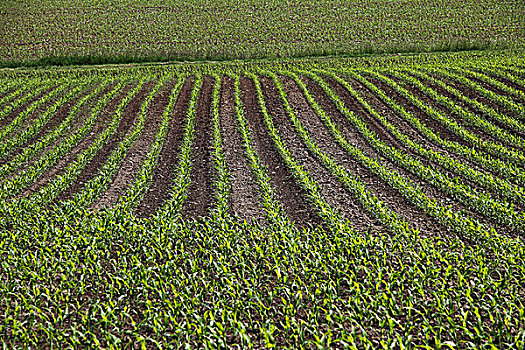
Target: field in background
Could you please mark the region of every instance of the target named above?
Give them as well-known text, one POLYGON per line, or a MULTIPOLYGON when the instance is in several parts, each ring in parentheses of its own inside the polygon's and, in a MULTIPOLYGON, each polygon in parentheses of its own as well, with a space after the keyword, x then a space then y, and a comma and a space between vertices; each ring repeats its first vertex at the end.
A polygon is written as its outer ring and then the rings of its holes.
POLYGON ((525 57, 522 51, 481 52, 344 59, 282 60, 278 62, 245 62, 6 70, 0 71, 0 337, 7 346, 86 346, 101 348, 192 346, 197 347, 392 348, 523 348, 525 333, 525 248, 523 244, 525 193, 525 57))
POLYGON ((142 62, 146 61, 246 59, 266 57, 298 57, 320 55, 436 51, 494 48, 517 48, 525 41, 525 5, 521 0, 476 0, 454 1, 428 0, 322 0, 318 1, 296 0, 252 0, 248 1, 200 0, 183 1, 179 0, 154 1, 124 0, 44 0, 40 1, 8 0, 0 3, 0 66, 142 62))

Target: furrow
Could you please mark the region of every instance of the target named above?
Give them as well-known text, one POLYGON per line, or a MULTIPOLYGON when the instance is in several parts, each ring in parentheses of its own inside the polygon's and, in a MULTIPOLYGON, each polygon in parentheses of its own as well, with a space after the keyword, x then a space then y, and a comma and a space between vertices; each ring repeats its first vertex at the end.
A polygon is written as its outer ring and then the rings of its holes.
MULTIPOLYGON (((334 94, 325 82, 313 74, 313 79, 320 84, 330 100, 337 105, 331 109, 339 109, 373 148, 379 152, 385 159, 378 162, 391 173, 397 173, 406 179, 400 182, 405 182, 421 194, 429 198, 429 200, 439 206, 445 205, 450 209, 449 203, 453 203, 457 207, 454 211, 463 213, 472 219, 476 219, 489 227, 496 223, 510 227, 512 231, 519 231, 523 223, 523 218, 515 212, 509 203, 495 200, 489 195, 482 192, 478 192, 460 182, 453 179, 431 167, 424 165, 416 158, 397 149, 383 143, 377 137, 357 115, 349 111, 338 96, 334 94), (397 166, 392 168, 387 159, 397 166)), ((366 165, 368 161, 359 154, 362 150, 351 150, 355 157, 366 165)), ((405 196, 407 200, 411 202, 412 197, 410 193, 400 192, 400 195, 405 196)), ((345 118, 340 118, 339 123, 343 123, 345 118)), ((411 203, 419 208, 419 203, 411 203)), ((368 165, 369 169, 374 169, 372 165, 368 165)), ((375 172, 383 177, 380 172, 375 172)))
POLYGON ((519 136, 509 132, 481 116, 470 111, 433 88, 423 83, 417 78, 400 72, 390 71, 383 73, 397 83, 410 88, 410 92, 418 99, 440 113, 449 117, 468 133, 483 142, 488 143, 493 143, 515 153, 519 153, 521 149, 525 147, 525 140, 519 136))
MULTIPOLYGON (((283 82, 291 105, 296 104, 302 108, 296 110, 295 114, 312 139, 323 153, 334 160, 352 176, 358 178, 368 190, 388 207, 410 224, 414 228, 420 231, 423 236, 431 236, 437 233, 446 234, 447 229, 423 212, 416 208, 395 189, 360 163, 358 159, 351 158, 346 151, 338 145, 319 117, 309 104, 296 84, 287 79, 283 82)), ((329 116, 343 134, 351 141, 353 146, 357 148, 367 156, 384 165, 385 160, 371 148, 359 133, 347 122, 327 95, 317 86, 311 83, 306 85, 312 96, 319 105, 329 116)), ((356 206, 356 211, 351 217, 353 224, 357 213, 367 210, 361 205, 356 206)), ((396 167, 389 165, 390 171, 401 171, 396 167)), ((378 218, 372 218, 379 223, 375 224, 380 227, 378 218)), ((347 197, 346 202, 350 202, 347 197)))
POLYGON ((173 178, 177 164, 178 157, 183 137, 184 123, 186 116, 193 82, 188 78, 184 83, 175 105, 169 131, 166 139, 158 158, 158 163, 153 176, 151 184, 135 211, 136 215, 140 217, 147 217, 153 214, 169 199, 169 191, 173 183, 173 178))
POLYGON ((167 223, 172 223, 181 219, 181 213, 185 205, 188 195, 188 189, 191 185, 191 171, 193 166, 191 154, 195 139, 195 121, 197 110, 198 97, 202 87, 203 79, 201 74, 196 75, 194 86, 191 91, 187 113, 186 123, 177 166, 174 172, 174 180, 169 189, 169 194, 168 199, 157 212, 155 216, 155 222, 167 223))
POLYGON ((143 98, 140 104, 132 127, 127 131, 125 135, 111 152, 106 161, 97 172, 95 176, 86 183, 82 190, 73 195, 71 200, 66 200, 59 204, 59 209, 68 212, 80 210, 84 210, 91 206, 96 199, 106 190, 120 167, 129 150, 134 144, 143 132, 147 116, 147 110, 155 96, 161 88, 172 76, 168 74, 158 78, 152 89, 146 84, 147 93, 143 98))
POLYGON ((175 85, 171 87, 167 103, 162 112, 162 120, 154 141, 144 159, 139 172, 135 176, 133 184, 127 190, 125 194, 119 198, 117 205, 112 208, 112 210, 123 215, 130 216, 147 189, 150 185, 158 162, 158 158, 166 139, 173 117, 174 108, 181 91, 183 85, 185 81, 184 77, 179 76, 175 85))
POLYGON ((82 105, 73 107, 79 112, 75 112, 63 121, 60 126, 48 134, 40 140, 36 140, 30 147, 26 147, 22 150, 17 155, 12 157, 7 163, 0 167, 0 178, 7 176, 13 176, 23 170, 33 166, 46 154, 54 149, 59 148, 66 139, 79 132, 83 129, 91 109, 99 100, 112 90, 112 86, 114 86, 114 82, 108 82, 108 85, 102 85, 93 92, 90 98, 85 96, 82 105))
MULTIPOLYGON (((427 138, 450 151, 463 156, 472 161, 476 162, 481 169, 490 171, 506 179, 508 179, 521 185, 525 184, 525 175, 521 169, 514 165, 481 153, 472 148, 466 146, 461 142, 452 141, 442 138, 439 134, 434 132, 421 121, 417 112, 421 108, 417 108, 415 113, 408 112, 415 109, 403 96, 396 95, 396 93, 391 91, 388 86, 376 85, 372 83, 362 76, 354 73, 348 73, 353 77, 365 85, 380 97, 385 102, 427 138)), ((394 82, 390 80, 390 84, 395 86, 399 89, 403 89, 394 82)))
MULTIPOLYGON (((294 180, 293 175, 288 170, 288 168, 273 144, 272 140, 264 124, 259 105, 256 92, 252 80, 244 78, 240 82, 240 86, 242 93, 242 101, 249 131, 252 136, 253 147, 259 158, 263 166, 268 169, 268 174, 270 178, 270 182, 275 192, 275 196, 282 204, 287 216, 298 226, 303 226, 320 222, 318 216, 316 215, 306 197, 305 192, 294 180)), ((269 103, 276 102, 275 99, 270 101, 266 95, 265 100, 269 103)))
POLYGON ((231 196, 229 206, 231 209, 233 216, 237 216, 240 220, 251 221, 264 222, 265 218, 258 192, 258 188, 247 159, 244 154, 242 137, 238 129, 238 124, 235 113, 234 81, 228 77, 224 77, 221 90, 219 115, 220 117, 220 132, 223 139, 223 149, 224 155, 231 180, 231 196))
POLYGON ((101 108, 100 112, 96 116, 93 127, 85 131, 86 135, 72 146, 68 152, 58 159, 57 158, 54 164, 50 166, 48 170, 44 172, 42 176, 26 190, 22 193, 20 197, 27 197, 37 192, 42 188, 46 186, 57 176, 62 175, 69 165, 74 162, 77 157, 91 147, 98 137, 107 130, 111 121, 111 117, 117 108, 119 104, 126 96, 132 88, 132 84, 125 84, 118 92, 117 96, 111 98, 107 104, 101 108))
POLYGON ((104 207, 111 207, 116 204, 118 200, 126 191, 139 171, 146 156, 149 148, 154 142, 159 128, 162 122, 162 114, 167 105, 171 90, 176 82, 170 82, 155 96, 148 108, 144 129, 138 139, 133 145, 127 153, 118 172, 106 191, 97 199, 92 206, 93 209, 100 209, 104 207))
POLYGON ((70 185, 65 191, 60 194, 59 200, 65 201, 73 197, 77 192, 81 191, 85 184, 93 178, 93 177, 98 171, 107 161, 111 153, 125 137, 128 131, 132 126, 140 109, 141 103, 153 85, 153 81, 145 84, 140 91, 126 107, 122 114, 122 118, 117 129, 110 139, 106 142, 102 148, 86 166, 77 178, 75 182, 70 185))
POLYGON ((182 218, 196 218, 209 215, 212 208, 213 196, 213 189, 212 187, 214 174, 212 154, 212 143, 213 127, 211 117, 211 108, 213 84, 213 78, 205 75, 196 106, 195 125, 195 139, 193 143, 191 155, 192 161, 192 167, 190 177, 190 185, 188 189, 188 194, 182 209, 182 218))
MULTIPOLYGON (((466 185, 480 193, 489 192, 495 199, 511 201, 515 204, 520 203, 520 208, 525 202, 524 189, 518 189, 509 183, 484 172, 477 170, 463 160, 458 161, 449 153, 436 147, 415 133, 411 133, 410 127, 403 130, 403 124, 397 121, 387 106, 354 81, 350 83, 333 74, 322 71, 321 74, 329 76, 328 83, 333 90, 349 109, 358 115, 385 145, 389 145, 388 141, 393 137, 397 140, 395 148, 402 151, 423 166, 432 168, 431 172, 436 171, 457 184, 461 183, 466 185), (384 128, 375 128, 374 126, 377 121, 384 128)), ((351 135, 346 138, 352 140, 351 135)), ((382 149, 389 151, 387 147, 382 149)), ((346 130, 341 128, 342 133, 346 130)), ((343 126, 345 121, 341 121, 343 126)))

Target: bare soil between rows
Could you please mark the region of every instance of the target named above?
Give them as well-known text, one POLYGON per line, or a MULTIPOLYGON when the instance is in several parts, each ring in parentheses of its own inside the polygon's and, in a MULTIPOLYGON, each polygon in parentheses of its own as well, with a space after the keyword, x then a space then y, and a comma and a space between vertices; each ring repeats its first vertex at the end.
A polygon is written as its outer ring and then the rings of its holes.
POLYGON ((99 116, 90 132, 65 156, 60 159, 53 165, 32 185, 28 189, 22 193, 22 196, 28 196, 36 192, 41 188, 45 186, 56 176, 63 173, 70 163, 74 161, 77 156, 92 145, 98 135, 104 131, 110 121, 112 115, 119 103, 126 95, 132 87, 130 83, 122 89, 103 109, 99 114, 99 116))
POLYGON ((96 155, 85 167, 75 182, 68 187, 60 196, 60 200, 68 200, 83 188, 87 182, 91 180, 97 173, 100 168, 105 164, 112 152, 125 137, 127 133, 133 124, 140 110, 141 105, 147 94, 151 89, 155 82, 147 82, 125 108, 122 114, 122 118, 118 127, 114 134, 110 138, 102 148, 96 155))
MULTIPOLYGON (((335 160, 353 176, 357 177, 368 189, 392 210, 402 217, 413 227, 419 230, 423 235, 430 236, 438 233, 443 234, 447 232, 447 228, 408 201, 399 191, 355 159, 343 148, 339 146, 322 121, 313 110, 308 114, 304 113, 298 114, 300 120, 302 115, 305 119, 301 121, 323 152, 335 160)), ((359 149, 369 157, 376 160, 391 170, 410 178, 414 181, 419 179, 412 177, 402 169, 391 163, 375 151, 368 143, 346 119, 324 91, 312 81, 304 79, 312 96, 338 127, 349 143, 359 149)), ((357 203, 359 212, 365 212, 365 208, 356 199, 352 200, 357 203)), ((311 109, 305 99, 302 103, 305 109, 311 109)), ((350 196, 355 197, 350 193, 346 202, 350 202, 350 196)), ((418 180, 419 185, 424 185, 424 181, 418 180)), ((379 224, 379 220, 368 214, 379 224)), ((352 217, 353 224, 355 219, 352 217)))
MULTIPOLYGON (((21 164, 16 168, 14 170, 9 177, 15 176, 26 169, 30 168, 36 164, 39 160, 54 148, 58 148, 62 141, 78 131, 88 117, 91 110, 98 100, 111 90, 114 85, 111 85, 104 87, 102 91, 82 105, 70 122, 67 130, 63 131, 62 135, 41 150, 26 161, 21 164)), ((34 137, 26 146, 20 148, 9 157, 9 162, 15 159, 15 157, 22 153, 26 147, 30 147, 43 139, 34 137)), ((72 104, 67 104, 61 107, 58 113, 62 115, 54 116, 55 119, 63 120, 69 113, 72 107, 72 104)))
MULTIPOLYGON (((269 174, 276 198, 281 202, 288 217, 299 227, 314 224, 319 224, 321 221, 319 217, 315 212, 313 207, 307 199, 305 191, 296 182, 293 175, 288 169, 283 159, 279 153, 265 126, 253 80, 245 78, 240 80, 241 97, 246 117, 252 138, 253 145, 262 163, 268 170, 269 174)), ((273 100, 267 101, 269 108, 273 100)), ((279 121, 275 122, 276 126, 280 124, 279 121)))
MULTIPOLYGON (((440 235, 449 236, 453 235, 448 228, 416 206, 397 189, 352 156, 338 144, 293 79, 280 76, 291 107, 299 120, 322 152, 334 160, 352 176, 358 178, 370 192, 424 236, 440 235)), ((292 157, 318 184, 323 198, 359 231, 385 232, 389 229, 362 205, 357 196, 338 179, 304 143, 289 117, 277 88, 270 78, 260 77, 264 99, 274 125, 292 157)), ((281 204, 287 216, 299 227, 322 225, 323 221, 307 194, 286 164, 265 124, 253 80, 245 77, 240 79, 241 100, 253 147, 267 172, 276 198, 281 204)), ((233 80, 223 76, 220 93, 219 120, 225 158, 231 178, 230 214, 242 220, 265 224, 265 211, 262 206, 261 191, 246 156, 236 114, 233 80)), ((214 193, 215 169, 213 155, 213 123, 211 114, 213 78, 205 76, 197 100, 195 120, 195 136, 191 150, 190 184, 187 197, 182 207, 182 218, 187 219, 206 217, 215 205, 214 193)), ((170 125, 154 171, 151 183, 134 211, 138 217, 152 216, 169 199, 175 178, 194 79, 189 77, 183 85, 171 114, 170 125)), ((322 88, 309 78, 300 77, 317 103, 332 119, 348 142, 392 171, 396 171, 416 185, 431 199, 501 231, 506 228, 496 224, 478 210, 468 208, 446 192, 421 179, 376 151, 339 110, 322 88)), ((148 108, 144 129, 130 149, 107 189, 90 208, 97 209, 114 206, 135 179, 151 146, 155 140, 175 81, 170 81, 155 95, 148 108)), ((58 197, 59 202, 72 198, 98 173, 118 145, 132 129, 144 100, 156 82, 149 81, 132 99, 122 112, 122 119, 116 131, 70 185, 58 197)), ((412 150, 398 140, 343 87, 330 78, 324 78, 335 93, 382 141, 452 178, 459 176, 412 150)), ((79 153, 88 148, 107 125, 111 114, 126 93, 122 91, 107 106, 90 132, 66 155, 49 168, 36 182, 23 192, 22 196, 27 196, 47 185, 52 178, 63 172, 79 153)), ((350 85, 374 108, 407 135, 423 145, 443 154, 450 153, 429 140, 360 83, 349 81, 350 85)), ((388 86, 376 79, 368 78, 377 87, 445 139, 468 146, 466 142, 446 129, 443 125, 388 86)), ((24 147, 29 147, 60 124, 79 100, 90 91, 85 90, 58 109, 48 122, 24 147)), ((445 109, 419 91, 406 88, 424 103, 444 113, 445 109)), ((72 126, 78 126, 91 103, 86 103, 72 122, 72 126)), ((478 191, 487 191, 479 185, 460 177, 467 184, 478 191)), ((430 84, 439 93, 459 103, 458 99, 430 84)), ((469 165, 460 155, 450 155, 469 165)), ((74 132, 74 127, 65 134, 74 132)))
POLYGON ((228 77, 224 77, 222 81, 220 105, 219 113, 220 117, 220 130, 223 143, 223 152, 228 169, 231 183, 231 194, 229 200, 230 214, 242 221, 255 221, 259 223, 265 223, 265 218, 264 211, 261 204, 260 192, 246 156, 235 110, 234 93, 234 83, 232 79, 228 77))
POLYGON ((158 164, 154 172, 151 184, 141 201, 135 210, 135 214, 140 217, 147 217, 152 215, 169 199, 174 179, 176 169, 178 165, 178 157, 183 137, 184 125, 187 119, 187 114, 189 105, 189 101, 193 85, 193 79, 187 79, 184 83, 174 108, 171 124, 161 151, 158 158, 158 164))
POLYGON ((195 218, 207 215, 210 211, 214 200, 212 187, 214 175, 212 152, 212 137, 211 102, 214 79, 210 77, 206 76, 203 80, 202 86, 199 94, 196 108, 195 123, 195 138, 193 142, 191 155, 192 161, 192 166, 190 174, 190 184, 187 196, 183 204, 182 213, 182 218, 195 218))
MULTIPOLYGON (((500 230, 504 230, 494 223, 492 219, 468 206, 432 184, 386 158, 377 154, 374 158, 391 171, 395 171, 407 178, 427 196, 443 206, 449 206, 453 211, 466 213, 471 219, 476 219, 489 226, 494 226, 500 230)), ((415 224, 421 232, 434 232, 447 233, 448 229, 436 220, 417 208, 405 198, 402 202, 393 199, 404 197, 402 193, 385 183, 386 188, 379 188, 373 193, 384 202, 391 205, 395 212, 404 215, 409 214, 407 221, 415 224), (393 198, 382 198, 384 194, 389 192, 389 186, 393 198), (434 227, 430 226, 430 222, 434 222, 434 227), (399 204, 404 203, 405 209, 399 204)), ((321 103, 329 109, 333 121, 337 124, 341 131, 351 143, 357 143, 362 152, 368 150, 369 155, 373 152, 368 143, 360 134, 351 133, 353 127, 347 119, 338 111, 336 106, 330 101, 328 96, 310 81, 309 89, 325 103, 321 103)), ((393 137, 383 128, 377 127, 375 118, 366 111, 357 100, 352 97, 342 86, 332 81, 330 83, 333 90, 344 102, 346 106, 350 109, 374 131, 380 138, 388 140, 393 137)), ((396 142, 396 148, 421 161, 419 155, 396 142)), ((456 177, 430 161, 426 165, 424 161, 421 163, 447 175, 451 178, 456 177)), ((378 179, 369 183, 370 188, 376 188, 382 181, 378 179)), ((366 182, 366 177, 359 176, 366 182)))
MULTIPOLYGON (((53 114, 40 130, 22 145, 12 151, 7 158, 5 162, 8 162, 21 153, 28 147, 32 147, 43 139, 47 134, 52 132, 56 128, 67 118, 73 108, 80 100, 91 92, 94 87, 90 87, 82 91, 64 104, 58 107, 57 111, 53 114)), ((77 113, 77 117, 81 113, 86 111, 86 107, 91 101, 95 100, 101 96, 100 92, 98 96, 85 103, 77 113)), ((73 130, 74 120, 72 120, 68 128, 73 130)), ((60 142, 61 138, 60 136, 57 142, 60 142)), ((72 119, 78 119, 75 117, 72 119)), ((0 162, 1 165, 4 162, 0 162)))
POLYGON ((58 88, 58 86, 53 86, 32 97, 27 101, 10 112, 4 118, 0 118, 0 128, 2 128, 10 123, 21 113, 26 110, 34 103, 58 88))
POLYGON ((128 151, 117 173, 112 182, 107 189, 92 206, 93 209, 100 209, 103 207, 110 207, 117 203, 118 199, 123 195, 128 187, 132 184, 134 179, 139 171, 148 152, 151 146, 155 141, 158 130, 162 122, 162 115, 169 101, 170 93, 176 82, 172 81, 164 85, 147 107, 146 118, 144 128, 136 141, 128 151))

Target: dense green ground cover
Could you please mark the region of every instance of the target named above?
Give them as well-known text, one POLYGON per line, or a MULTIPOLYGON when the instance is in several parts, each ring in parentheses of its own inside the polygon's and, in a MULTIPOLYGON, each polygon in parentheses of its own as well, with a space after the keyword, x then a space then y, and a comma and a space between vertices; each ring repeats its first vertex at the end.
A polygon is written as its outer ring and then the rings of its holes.
POLYGON ((0 2, 0 65, 91 63, 146 61, 174 59, 185 60, 305 56, 335 54, 350 54, 411 51, 447 50, 494 47, 514 48, 522 45, 525 39, 525 4, 519 0, 393 0, 251 0, 247 1, 227 0, 154 0, 150 1, 128 0, 44 0, 40 1, 9 0, 0 2))
POLYGON ((182 348, 186 345, 197 348, 332 348, 521 349, 525 348, 525 248, 523 241, 525 194, 524 124, 525 116, 525 54, 521 51, 480 52, 344 59, 282 60, 278 62, 246 62, 7 70, 0 71, 0 336, 4 347, 182 348), (231 166, 232 145, 223 127, 230 112, 254 188, 261 219, 251 224, 239 219, 245 208, 235 206, 237 169, 231 166), (156 181, 155 173, 179 112, 182 116, 181 141, 170 164, 168 196, 153 215, 137 216, 137 208, 156 181), (290 203, 277 195, 281 183, 271 180, 276 169, 263 161, 270 148, 279 156, 293 182, 300 186, 293 200, 304 198, 320 222, 315 227, 293 223, 290 203), (184 217, 185 207, 192 205, 199 141, 209 138, 213 198, 210 208, 193 219, 184 217), (137 143, 146 151, 113 205, 96 210, 92 206, 113 189, 137 143), (348 201, 360 206, 359 216, 374 218, 381 229, 366 229, 344 207, 348 201), (258 115, 271 148, 257 147, 264 137, 253 130, 253 111, 258 115), (331 183, 341 184, 346 196, 343 202, 333 201, 327 187, 331 183), (108 145, 113 148, 87 179, 81 177, 108 145), (381 190, 389 187, 408 205, 395 205, 381 190), (202 91, 209 89, 209 109, 201 114, 202 91), (438 223, 432 227, 410 220, 409 205, 421 221, 438 223), (201 115, 211 126, 210 134, 201 133, 201 115), (354 129, 362 144, 348 137, 347 128, 354 129), (151 108, 160 95, 164 98, 163 108, 151 108), (154 137, 144 136, 156 120, 154 137), (307 101, 298 110, 297 93, 307 101), (62 195, 72 186, 78 189, 67 198, 62 195), (308 108, 318 124, 306 118, 308 108), (282 133, 283 124, 289 125, 290 134, 282 133), (251 93, 256 105, 247 105, 251 93), (132 119, 129 106, 137 105, 132 119), (187 101, 181 113, 179 101, 187 101), (122 132, 127 119, 131 126, 122 132))

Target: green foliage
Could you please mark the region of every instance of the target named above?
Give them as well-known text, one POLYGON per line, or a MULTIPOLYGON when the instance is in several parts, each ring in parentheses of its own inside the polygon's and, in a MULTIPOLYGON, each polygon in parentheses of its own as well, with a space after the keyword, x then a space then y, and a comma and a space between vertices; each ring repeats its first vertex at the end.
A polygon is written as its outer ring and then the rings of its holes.
POLYGON ((524 31, 523 2, 519 0, 466 0, 458 1, 422 0, 399 1, 383 0, 255 0, 246 1, 232 0, 150 0, 146 2, 141 0, 48 0, 36 1, 21 0, 0 2, 1 43, 0 48, 0 67, 81 65, 179 61, 243 59, 377 54, 392 53, 479 50, 523 47, 524 31))
POLYGON ((3 348, 187 348, 512 349, 525 348, 525 247, 523 243, 524 173, 521 156, 521 116, 516 108, 523 104, 524 54, 496 52, 421 56, 241 63, 0 71, 0 148, 6 150, 0 165, 0 338, 3 348), (221 134, 220 95, 227 84, 231 84, 237 130, 266 220, 249 224, 238 219, 230 206, 232 173, 224 154, 229 150, 221 134), (375 186, 325 152, 290 97, 282 76, 290 77, 330 136, 328 142, 395 191, 427 220, 439 221, 448 231, 418 232, 399 210, 374 196, 375 186), (196 112, 205 75, 214 78, 209 110, 214 210, 195 220, 182 220, 181 211, 191 193, 196 112), (262 164, 245 108, 256 108, 274 147, 313 210, 322 219, 322 226, 299 228, 287 216, 288 205, 279 198, 268 169, 262 164), (281 102, 286 118, 302 143, 292 146, 310 154, 334 179, 346 187, 352 199, 381 224, 381 232, 356 230, 337 204, 323 196, 324 179, 306 171, 280 133, 272 106, 281 102), (138 218, 132 213, 151 183, 185 83, 192 81, 178 156, 174 164, 169 198, 152 217, 138 218), (113 182, 126 156, 141 137, 155 98, 168 86, 172 87, 163 110, 156 111, 159 126, 132 181, 113 207, 96 210, 89 208, 113 182), (139 108, 133 124, 97 171, 69 200, 59 200, 112 137, 133 102, 139 108), (418 105, 428 119, 451 129, 465 142, 453 142, 441 136, 409 106, 418 105), (373 158, 345 135, 336 120, 347 122, 378 155, 373 158), (397 142, 388 143, 357 113, 356 105, 397 142), (257 106, 243 105, 244 79, 255 87, 257 106), (50 171, 89 135, 93 139, 56 172, 50 171), (261 83, 266 78, 276 89, 279 98, 270 104, 261 83), (64 105, 70 109, 43 133, 43 129, 64 105), (462 92, 459 83, 484 96, 479 100, 462 92), (430 187, 455 203, 429 196, 426 187, 430 187), (107 118, 99 133, 91 135, 99 118, 107 118), (324 98, 336 107, 329 112, 319 100, 324 98), (356 104, 350 105, 340 92, 343 88, 356 104), (147 83, 149 87, 140 101, 134 100, 147 83), (391 121, 392 114, 415 131, 391 121), (110 101, 114 106, 110 115, 104 115, 110 101), (306 81, 320 89, 324 95, 315 92, 306 81), (486 141, 484 131, 498 140, 486 141), (403 104, 394 96, 404 96, 408 102, 403 104), (412 92, 417 91, 427 97, 418 99, 412 92), (448 93, 440 96, 436 85, 448 93), (44 98, 30 102, 40 92, 44 98))

